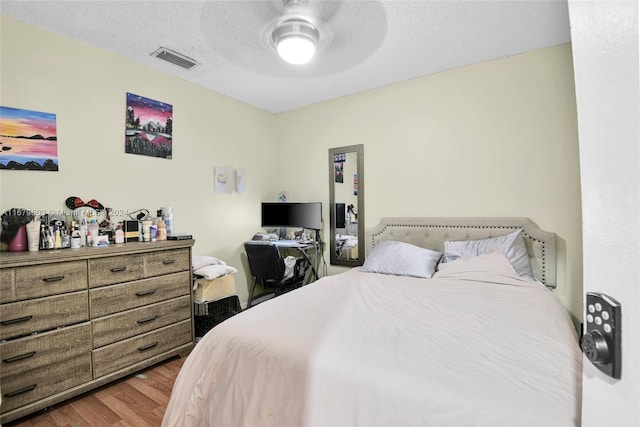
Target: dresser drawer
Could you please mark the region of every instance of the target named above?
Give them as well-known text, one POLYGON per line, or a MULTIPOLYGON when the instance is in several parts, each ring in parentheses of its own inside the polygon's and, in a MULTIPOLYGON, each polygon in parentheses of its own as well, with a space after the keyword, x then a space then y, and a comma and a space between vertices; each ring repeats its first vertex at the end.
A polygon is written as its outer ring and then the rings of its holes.
POLYGON ((145 263, 146 267, 146 277, 156 276, 183 271, 188 271, 190 268, 190 253, 188 249, 178 249, 174 250, 159 251, 146 255, 145 263))
POLYGON ((93 347, 96 348, 139 335, 177 322, 183 320, 191 318, 191 299, 189 294, 181 297, 108 316, 97 319, 92 322, 93 337, 93 347))
POLYGON ((132 338, 109 345, 93 351, 94 373, 94 379, 127 367, 146 359, 160 354, 185 344, 192 342, 191 320, 189 319, 172 325, 132 338))
POLYGON ((16 298, 15 293, 15 268, 5 268, 0 270, 0 303, 15 301, 16 298))
POLYGON ((0 339, 5 339, 30 334, 34 332, 50 330, 61 326, 70 325, 88 320, 89 316, 87 290, 72 293, 6 304, 0 306, 0 339))
POLYGON ((134 280, 145 278, 145 267, 144 263, 146 254, 134 254, 133 255, 115 256, 89 260, 89 288, 97 287, 134 280))
POLYGON ((1 412, 4 413, 37 400, 50 396, 86 382, 91 381, 91 354, 87 351, 85 354, 74 357, 62 362, 37 368, 20 375, 13 375, 0 380, 0 387, 2 394, 1 412))
POLYGON ((9 302, 82 290, 87 288, 87 261, 73 261, 33 266, 19 267, 2 270, 2 278, 0 291, 0 302, 4 303, 9 302), (13 271, 12 278, 9 277, 9 271, 13 271))
POLYGON ((91 315, 93 319, 98 317, 116 313, 181 296, 191 294, 190 272, 189 271, 126 283, 92 289, 89 292, 91 315))
POLYGON ((17 375, 29 370, 57 363, 84 353, 90 354, 91 348, 91 328, 89 322, 23 338, 0 343, 0 356, 1 360, 0 371, 0 377, 17 375))

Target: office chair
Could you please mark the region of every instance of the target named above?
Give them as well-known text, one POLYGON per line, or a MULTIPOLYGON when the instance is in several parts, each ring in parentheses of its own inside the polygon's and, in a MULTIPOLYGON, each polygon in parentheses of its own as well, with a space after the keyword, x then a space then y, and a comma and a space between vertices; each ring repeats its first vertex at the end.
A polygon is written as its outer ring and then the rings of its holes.
POLYGON ((303 284, 305 273, 308 267, 308 261, 303 257, 297 258, 295 263, 293 276, 285 278, 285 262, 277 246, 273 242, 263 241, 249 241, 244 244, 249 264, 250 272, 254 279, 250 290, 247 304, 247 308, 250 308, 252 304, 256 285, 259 283, 263 289, 274 288, 274 296, 278 296, 289 291, 299 287, 303 284))

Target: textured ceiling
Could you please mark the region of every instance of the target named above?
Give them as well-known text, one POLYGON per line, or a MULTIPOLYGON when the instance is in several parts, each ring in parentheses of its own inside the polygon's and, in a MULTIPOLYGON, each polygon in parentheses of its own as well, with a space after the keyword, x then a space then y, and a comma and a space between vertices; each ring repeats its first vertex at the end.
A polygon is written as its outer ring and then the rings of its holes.
POLYGON ((513 55, 571 41, 566 0, 470 0, 308 1, 306 6, 286 10, 281 0, 234 0, 224 1, 160 0, 146 1, 88 0, 78 1, 56 0, 0 0, 1 13, 123 56, 265 110, 276 113, 409 79, 475 63, 513 55), (287 15, 306 15, 321 30, 318 51, 312 62, 303 66, 286 65, 276 54, 269 37, 273 26, 287 15), (165 47, 198 61, 199 65, 188 71, 149 55, 160 47, 165 47))

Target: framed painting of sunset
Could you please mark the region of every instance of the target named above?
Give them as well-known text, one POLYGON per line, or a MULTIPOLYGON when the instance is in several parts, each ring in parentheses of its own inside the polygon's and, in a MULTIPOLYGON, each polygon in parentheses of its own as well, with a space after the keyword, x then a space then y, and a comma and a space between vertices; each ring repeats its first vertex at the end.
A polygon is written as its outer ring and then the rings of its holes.
POLYGON ((127 92, 127 104, 125 138, 125 152, 128 153, 168 159, 172 159, 172 105, 127 92))
POLYGON ((57 147, 56 114, 0 106, 0 169, 25 170, 58 171, 59 165, 57 147))

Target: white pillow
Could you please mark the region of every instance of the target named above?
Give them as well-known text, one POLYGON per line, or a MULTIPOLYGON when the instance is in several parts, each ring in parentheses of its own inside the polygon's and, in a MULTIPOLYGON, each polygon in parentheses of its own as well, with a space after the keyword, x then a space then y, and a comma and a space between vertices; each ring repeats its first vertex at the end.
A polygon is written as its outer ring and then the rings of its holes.
POLYGON ((210 256, 192 256, 192 270, 197 270, 203 267, 210 265, 226 265, 225 262, 217 258, 210 256))
POLYGON ((434 276, 438 278, 449 277, 456 277, 456 274, 470 272, 476 273, 480 272, 504 274, 509 276, 516 277, 516 273, 513 267, 504 254, 497 252, 489 252, 484 254, 468 258, 462 258, 449 262, 439 264, 438 271, 434 276))
POLYGON ((422 278, 431 278, 435 271, 438 261, 442 258, 442 253, 423 248, 407 243, 396 241, 383 241, 376 245, 367 257, 362 267, 361 271, 393 275, 417 277, 422 278))
POLYGON ((469 258, 486 253, 497 251, 503 253, 512 265, 518 275, 531 280, 535 280, 532 273, 526 245, 522 236, 522 230, 518 230, 514 232, 503 236, 479 240, 453 241, 445 241, 444 245, 445 249, 445 257, 447 262, 462 258, 469 258))
POLYGON ((208 265, 200 268, 193 271, 193 274, 204 278, 210 280, 229 274, 237 274, 237 269, 231 266, 218 264, 216 265, 208 265))

